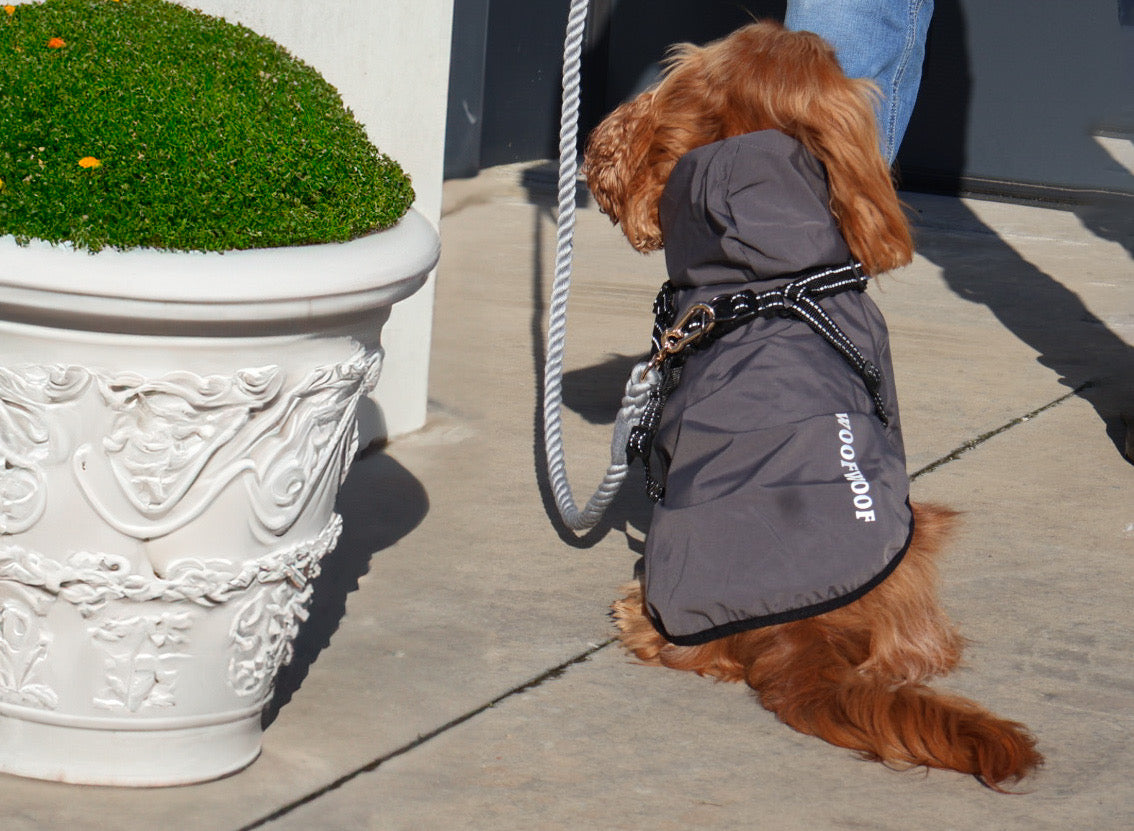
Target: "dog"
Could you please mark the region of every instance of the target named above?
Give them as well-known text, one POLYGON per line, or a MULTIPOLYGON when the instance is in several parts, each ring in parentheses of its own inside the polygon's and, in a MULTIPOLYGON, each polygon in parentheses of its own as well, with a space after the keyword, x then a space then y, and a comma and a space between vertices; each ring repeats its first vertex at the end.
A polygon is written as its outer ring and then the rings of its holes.
MULTIPOLYGON (((690 270, 688 252, 671 253, 672 236, 707 233, 681 224, 689 199, 712 200, 712 188, 725 192, 728 206, 692 211, 713 234, 734 234, 695 262, 709 274, 701 294, 685 289, 692 301, 722 288, 711 284, 728 252, 743 249, 741 272, 757 258, 791 263, 798 228, 819 227, 816 258, 843 243, 868 276, 909 264, 914 253, 911 232, 879 148, 873 107, 878 93, 870 81, 846 79, 830 46, 815 34, 789 31, 775 22, 755 22, 708 46, 674 46, 657 85, 618 107, 590 134, 583 167, 595 201, 640 252, 662 249, 684 274, 690 270), (739 212, 781 210, 779 197, 753 204, 766 180, 781 177, 787 194, 803 176, 802 200, 811 214, 776 228, 775 223, 753 220, 752 228, 788 238, 767 243, 743 239, 739 212), (828 239, 814 214, 822 208, 841 240, 828 239), (716 172, 727 151, 727 175, 716 172), (779 167, 765 175, 764 159, 779 167)), ((626 596, 611 607, 622 644, 640 661, 749 685, 765 708, 793 728, 892 767, 933 767, 967 773, 1000 792, 1044 763, 1033 736, 1019 723, 997 717, 970 700, 933 690, 926 682, 956 668, 965 643, 937 600, 937 560, 956 521, 956 513, 942 506, 904 502, 906 492, 898 488, 892 500, 896 528, 907 522, 891 560, 872 576, 855 578, 841 597, 815 596, 799 605, 708 624, 703 631, 676 635, 660 608, 684 590, 682 581, 704 570, 696 559, 683 560, 678 577, 665 578, 652 601, 641 578, 625 587, 626 596)), ((697 518, 698 498, 685 498, 688 508, 671 508, 661 529, 657 511, 647 537, 646 578, 650 579, 650 540, 658 534, 682 538, 662 553, 670 559, 702 548, 728 547, 735 536, 756 557, 775 557, 781 530, 757 533, 689 525, 682 510, 697 518)), ((754 323, 770 332, 758 349, 794 332, 794 343, 817 342, 812 359, 847 375, 838 392, 860 385, 839 356, 801 322, 777 318, 754 323)), ((854 428, 880 433, 879 446, 905 466, 894 412, 873 417, 866 405, 854 428)), ((673 407, 707 406, 695 390, 683 400, 666 402, 672 453, 700 422, 673 407)), ((833 445, 847 457, 850 420, 840 413, 825 418, 783 417, 834 433, 833 445)), ((830 314, 850 326, 874 306, 851 290, 825 302, 844 305, 830 314)), ((668 476, 710 480, 703 461, 717 456, 701 448, 701 458, 679 471, 675 455, 668 476)), ((735 394, 774 397, 796 382, 772 379, 749 385, 772 389, 735 394)), ((688 358, 678 392, 702 369, 709 352, 688 358)), ((832 487, 865 487, 848 462, 841 470, 852 470, 832 487)), ((731 370, 719 372, 707 398, 728 387, 731 370)), ((884 370, 890 370, 883 328, 875 347, 884 370)), ((733 334, 711 346, 717 356, 732 348, 733 334)), ((745 505, 730 507, 727 516, 752 516, 745 505)), ((730 590, 735 589, 737 566, 729 564, 730 590)), ((876 331, 884 324, 867 322, 859 333, 876 331)), ((668 486, 658 511, 671 502, 668 486)))

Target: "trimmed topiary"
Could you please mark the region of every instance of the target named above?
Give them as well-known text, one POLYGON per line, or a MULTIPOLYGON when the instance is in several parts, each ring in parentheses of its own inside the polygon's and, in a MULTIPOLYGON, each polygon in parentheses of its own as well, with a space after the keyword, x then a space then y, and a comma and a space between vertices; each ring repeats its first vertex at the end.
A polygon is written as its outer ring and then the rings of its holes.
POLYGON ((375 148, 329 82, 275 43, 243 27, 161 0, 48 0, 41 4, 0 5, 0 232, 23 242, 35 238, 91 249, 148 247, 173 250, 226 250, 343 241, 395 224, 415 198, 408 177, 396 163, 375 148))

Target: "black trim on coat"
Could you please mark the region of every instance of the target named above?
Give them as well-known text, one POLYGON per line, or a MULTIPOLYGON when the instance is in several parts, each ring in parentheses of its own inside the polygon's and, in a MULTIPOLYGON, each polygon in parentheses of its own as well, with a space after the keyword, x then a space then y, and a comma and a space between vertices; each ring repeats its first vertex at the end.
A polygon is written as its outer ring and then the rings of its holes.
POLYGON ((910 531, 904 546, 887 564, 885 568, 860 587, 842 596, 795 609, 723 624, 689 635, 674 636, 668 633, 662 624, 645 610, 646 615, 657 630, 668 641, 679 646, 697 646, 728 636, 759 628, 802 620, 829 612, 854 602, 882 583, 894 570, 904 558, 913 540, 915 520, 912 506, 907 498, 906 504, 910 511, 910 531))

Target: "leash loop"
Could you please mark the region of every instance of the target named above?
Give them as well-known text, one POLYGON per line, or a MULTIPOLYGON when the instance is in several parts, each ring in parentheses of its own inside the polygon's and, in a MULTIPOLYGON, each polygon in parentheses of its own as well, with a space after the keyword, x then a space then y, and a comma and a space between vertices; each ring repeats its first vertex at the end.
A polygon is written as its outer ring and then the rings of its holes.
POLYGON ((567 527, 577 532, 584 532, 595 526, 613 501, 628 473, 626 450, 632 427, 640 421, 652 388, 660 382, 661 376, 644 362, 634 368, 626 384, 621 407, 617 416, 611 446, 611 463, 599 486, 582 509, 578 508, 566 475, 562 433, 562 376, 566 334, 566 315, 571 273, 578 175, 577 150, 581 55, 589 0, 572 0, 569 10, 564 44, 558 196, 556 264, 549 308, 546 357, 544 369, 543 424, 545 453, 549 480, 559 514, 567 527))

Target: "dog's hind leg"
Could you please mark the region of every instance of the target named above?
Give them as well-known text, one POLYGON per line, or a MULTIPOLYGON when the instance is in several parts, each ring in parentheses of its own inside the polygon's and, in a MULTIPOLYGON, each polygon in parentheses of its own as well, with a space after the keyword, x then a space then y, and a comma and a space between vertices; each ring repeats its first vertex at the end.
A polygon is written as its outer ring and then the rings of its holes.
POLYGON ((640 583, 634 582, 623 587, 626 596, 612 605, 612 614, 618 628, 621 644, 643 663, 692 672, 725 681, 743 682, 745 667, 734 655, 730 647, 731 638, 725 638, 698 646, 680 646, 670 643, 658 631, 645 611, 643 592, 640 583))
POLYGON ((857 668, 858 672, 889 684, 921 683, 949 673, 959 663, 965 642, 946 614, 938 599, 937 558, 955 523, 956 512, 933 505, 914 505, 915 531, 908 551, 900 564, 883 583, 855 602, 816 618, 836 643, 853 632, 863 634, 867 639, 865 654, 856 655, 844 649, 844 654, 857 668))

